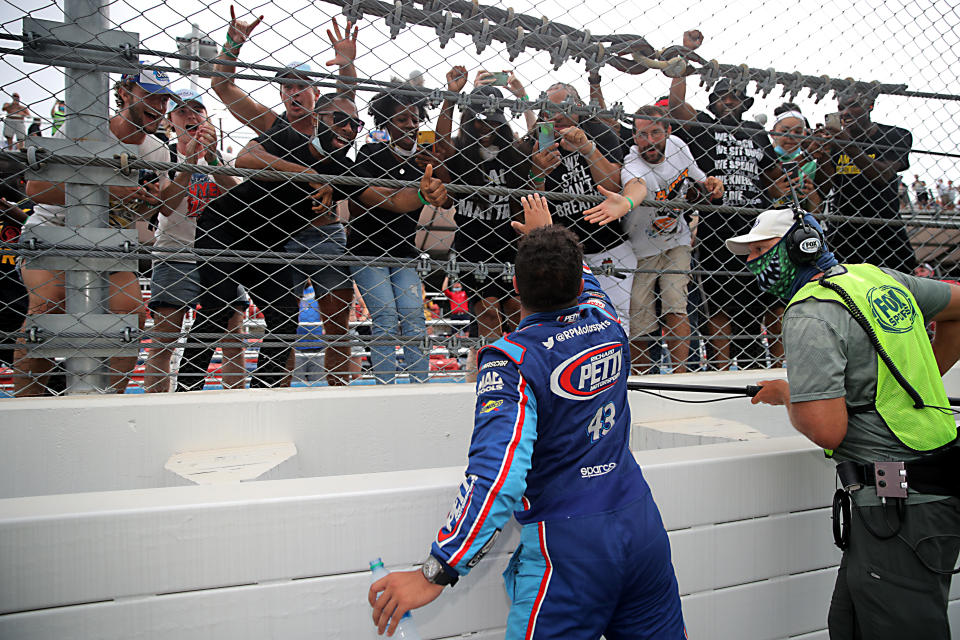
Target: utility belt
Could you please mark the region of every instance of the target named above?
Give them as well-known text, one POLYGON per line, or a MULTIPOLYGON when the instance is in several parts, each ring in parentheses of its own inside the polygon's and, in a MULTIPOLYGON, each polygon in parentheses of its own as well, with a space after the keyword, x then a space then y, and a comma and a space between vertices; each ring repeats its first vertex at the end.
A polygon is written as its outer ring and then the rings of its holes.
MULTIPOLYGON (((909 490, 924 494, 940 496, 960 496, 960 446, 952 446, 945 450, 910 461, 880 461, 869 464, 846 461, 837 464, 837 474, 841 488, 835 493, 833 501, 833 531, 835 544, 843 551, 849 546, 849 524, 851 512, 851 494, 868 486, 876 487, 877 495, 886 507, 888 499, 894 500, 901 522, 905 515, 905 505, 909 490)), ((890 535, 878 535, 871 531, 874 536, 881 539, 892 537, 899 532, 899 528, 890 535)))

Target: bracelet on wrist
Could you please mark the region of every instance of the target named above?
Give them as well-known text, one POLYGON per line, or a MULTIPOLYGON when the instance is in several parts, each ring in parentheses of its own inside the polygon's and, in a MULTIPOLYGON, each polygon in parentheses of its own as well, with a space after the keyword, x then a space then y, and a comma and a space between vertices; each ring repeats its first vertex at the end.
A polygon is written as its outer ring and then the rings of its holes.
POLYGON ((208 166, 219 166, 219 161, 215 156, 212 160, 208 160, 207 162, 208 166))
POLYGON ((229 44, 233 45, 232 49, 233 48, 239 47, 241 43, 238 43, 232 39, 228 32, 228 34, 226 35, 226 39, 229 44))
POLYGON ((529 173, 530 178, 534 183, 541 184, 545 182, 545 176, 543 176, 537 177, 531 169, 529 173))
POLYGON ((426 206, 431 206, 430 202, 427 201, 420 190, 418 188, 417 195, 422 204, 426 206))
POLYGON ((238 60, 238 55, 232 51, 228 50, 225 45, 221 50, 221 55, 225 56, 233 60, 238 60))
POLYGON ((630 210, 634 209, 635 207, 634 203, 630 197, 624 196, 628 202, 629 206, 630 206, 630 210))
POLYGON ((521 96, 521 100, 526 101, 530 101, 528 94, 524 93, 522 97, 521 96))

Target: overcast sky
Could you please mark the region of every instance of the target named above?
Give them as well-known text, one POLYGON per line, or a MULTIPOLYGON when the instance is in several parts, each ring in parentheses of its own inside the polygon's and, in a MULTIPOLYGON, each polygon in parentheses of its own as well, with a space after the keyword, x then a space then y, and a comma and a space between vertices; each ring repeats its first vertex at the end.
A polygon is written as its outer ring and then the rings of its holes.
MULTIPOLYGON (((706 36, 700 54, 727 63, 845 78, 907 84, 912 91, 960 92, 957 74, 960 15, 950 2, 796 0, 792 2, 680 0, 648 4, 613 0, 518 0, 494 5, 588 29, 594 34, 614 33, 643 35, 656 49, 679 41, 684 29, 699 27, 706 36)), ((494 42, 478 55, 469 36, 458 35, 441 50, 433 30, 410 26, 391 42, 385 20, 369 16, 360 22, 359 75, 384 80, 424 69, 428 88, 443 86, 443 76, 454 63, 471 69, 471 82, 476 69, 515 69, 533 98, 554 81, 572 82, 587 97, 587 84, 583 65, 570 61, 554 73, 547 52, 526 51, 510 64, 504 45, 494 42)), ((332 56, 325 29, 334 15, 344 22, 338 6, 317 0, 245 0, 235 4, 238 15, 266 17, 240 55, 243 61, 280 64, 308 59, 316 71, 332 56)), ((116 28, 139 33, 143 46, 162 51, 175 51, 175 37, 186 35, 195 22, 219 44, 224 41, 231 3, 224 0, 168 0, 145 10, 146 0, 110 2, 110 23, 116 28)), ((914 133, 914 149, 958 153, 960 106, 954 101, 880 96, 874 114, 875 121, 907 127, 914 133)), ((14 90, 40 115, 47 118, 55 95, 63 97, 63 74, 58 70, 22 63, 20 56, 4 55, 0 61, 0 90, 5 100, 14 90)), ((666 93, 670 81, 654 70, 632 77, 607 67, 601 72, 607 102, 622 101, 629 111, 666 93)), ((0 0, 0 31, 19 34, 23 15, 62 21, 62 1, 0 0)), ((960 181, 957 161, 914 153, 908 177, 917 172, 929 179, 944 177, 960 181)), ((219 105, 210 91, 206 102, 227 133, 241 143, 250 137, 219 105)), ((243 80, 240 84, 265 105, 278 106, 278 85, 243 80)), ((822 122, 824 114, 837 110, 830 98, 816 105, 805 90, 796 100, 812 121, 822 122)), ((783 100, 780 87, 766 99, 758 98, 748 117, 768 113, 783 100)), ((706 94, 692 77, 687 99, 698 109, 706 106, 706 94)), ((189 86, 186 78, 175 78, 176 88, 189 86)), ((363 112, 369 94, 361 94, 359 106, 363 112)))

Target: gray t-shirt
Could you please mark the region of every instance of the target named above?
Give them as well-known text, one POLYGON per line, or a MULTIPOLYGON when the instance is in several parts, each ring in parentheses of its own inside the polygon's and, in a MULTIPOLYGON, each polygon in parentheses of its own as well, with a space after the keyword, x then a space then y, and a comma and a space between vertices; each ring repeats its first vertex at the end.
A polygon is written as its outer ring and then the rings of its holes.
MULTIPOLYGON (((865 333, 846 309, 837 303, 809 300, 788 308, 784 315, 783 330, 791 398, 791 403, 845 397, 848 409, 872 405, 877 387, 877 355, 865 333)), ((849 415, 847 434, 834 453, 834 459, 869 463, 879 460, 911 460, 921 456, 901 445, 875 410, 849 415)), ((912 293, 926 322, 946 307, 950 298, 950 285, 935 280, 919 278, 888 269, 882 269, 912 293)), ((856 491, 858 504, 865 505, 864 499, 876 502, 875 490, 856 491)), ((923 497, 916 496, 911 502, 925 501, 923 497)))

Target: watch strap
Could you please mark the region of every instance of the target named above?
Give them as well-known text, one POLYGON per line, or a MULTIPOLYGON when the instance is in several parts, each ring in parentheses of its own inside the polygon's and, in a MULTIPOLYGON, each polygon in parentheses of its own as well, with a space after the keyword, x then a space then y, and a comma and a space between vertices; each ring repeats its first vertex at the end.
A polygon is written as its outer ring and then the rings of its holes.
POLYGON ((431 554, 426 559, 423 564, 422 572, 424 576, 429 582, 442 586, 453 586, 458 582, 459 576, 448 564, 431 554), (433 577, 427 576, 427 567, 428 563, 435 564, 440 568, 433 577))

